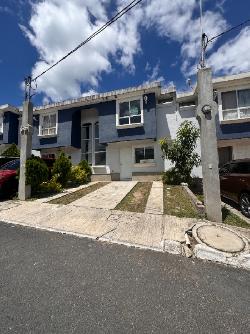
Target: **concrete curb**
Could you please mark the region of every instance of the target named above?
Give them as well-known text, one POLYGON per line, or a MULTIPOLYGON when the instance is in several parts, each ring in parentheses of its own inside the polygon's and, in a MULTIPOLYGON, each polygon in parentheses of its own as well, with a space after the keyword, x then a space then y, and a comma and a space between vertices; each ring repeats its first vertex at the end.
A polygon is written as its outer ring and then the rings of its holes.
POLYGON ((205 214, 205 208, 204 204, 200 201, 198 199, 190 189, 187 183, 181 183, 181 185, 184 190, 189 197, 191 201, 197 210, 200 214, 205 214))

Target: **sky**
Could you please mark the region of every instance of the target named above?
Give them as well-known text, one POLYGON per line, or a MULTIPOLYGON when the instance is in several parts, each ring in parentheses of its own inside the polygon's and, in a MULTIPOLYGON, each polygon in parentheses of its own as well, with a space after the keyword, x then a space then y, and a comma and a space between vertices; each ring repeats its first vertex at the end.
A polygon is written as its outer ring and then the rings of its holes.
MULTIPOLYGON (((175 84, 178 91, 190 90, 186 80, 191 78, 191 85, 195 85, 200 53, 200 13, 198 0, 143 0, 140 4, 103 32, 64 61, 37 80, 35 94, 32 98, 34 105, 46 104, 52 102, 134 86, 157 80, 161 81, 164 88, 175 84)), ((5 104, 20 106, 24 98, 23 79, 30 74, 33 78, 67 53, 101 26, 119 10, 127 5, 132 0, 0 0, 0 105, 5 104)), ((212 67, 214 77, 250 71, 250 28, 249 24, 224 35, 208 45, 206 57, 207 65, 212 67)), ((203 0, 203 30, 210 38, 250 18, 250 0, 203 0)))

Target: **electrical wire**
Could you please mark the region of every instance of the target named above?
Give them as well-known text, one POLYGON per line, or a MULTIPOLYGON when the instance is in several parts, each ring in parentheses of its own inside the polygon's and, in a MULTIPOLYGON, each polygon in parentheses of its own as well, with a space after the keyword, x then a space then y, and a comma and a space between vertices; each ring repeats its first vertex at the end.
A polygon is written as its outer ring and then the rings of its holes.
POLYGON ((207 41, 208 43, 213 41, 215 39, 233 30, 243 26, 244 25, 248 22, 250 22, 250 19, 249 19, 245 21, 225 31, 213 37, 207 41))
POLYGON ((113 17, 97 30, 92 34, 85 40, 64 56, 55 63, 42 72, 34 78, 31 79, 31 81, 35 81, 40 77, 56 66, 84 45, 88 43, 89 41, 95 37, 120 18, 133 8, 139 4, 143 0, 134 0, 126 6, 113 17))

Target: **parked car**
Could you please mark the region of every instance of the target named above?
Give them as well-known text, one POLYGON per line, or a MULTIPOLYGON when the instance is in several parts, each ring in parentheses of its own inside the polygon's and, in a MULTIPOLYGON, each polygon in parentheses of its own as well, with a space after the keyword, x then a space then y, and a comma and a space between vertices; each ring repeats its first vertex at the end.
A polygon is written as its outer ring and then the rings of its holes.
MULTIPOLYGON (((0 197, 3 198, 9 197, 14 195, 18 190, 18 186, 17 171, 20 167, 20 159, 16 159, 6 163, 0 167, 0 197)), ((47 158, 42 159, 44 160, 44 161, 47 165, 49 169, 49 173, 51 174, 51 170, 53 166, 55 159, 47 158)))
POLYGON ((250 159, 245 159, 243 160, 234 160, 229 163, 225 164, 220 170, 220 180, 221 194, 222 196, 231 200, 238 204, 239 204, 241 211, 245 216, 250 218, 250 159))
POLYGON ((19 169, 20 165, 20 159, 16 159, 6 163, 0 167, 0 196, 3 197, 8 197, 15 194, 18 188, 17 170, 19 169))

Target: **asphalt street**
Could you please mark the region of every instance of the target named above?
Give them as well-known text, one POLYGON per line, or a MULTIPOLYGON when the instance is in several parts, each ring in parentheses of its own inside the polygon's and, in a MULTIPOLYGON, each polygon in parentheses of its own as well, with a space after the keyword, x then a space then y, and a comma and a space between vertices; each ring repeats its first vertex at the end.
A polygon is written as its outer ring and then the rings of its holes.
POLYGON ((0 333, 47 333, 179 333, 250 333, 250 273, 244 270, 240 270, 220 265, 147 250, 143 250, 76 237, 0 223, 0 333))

